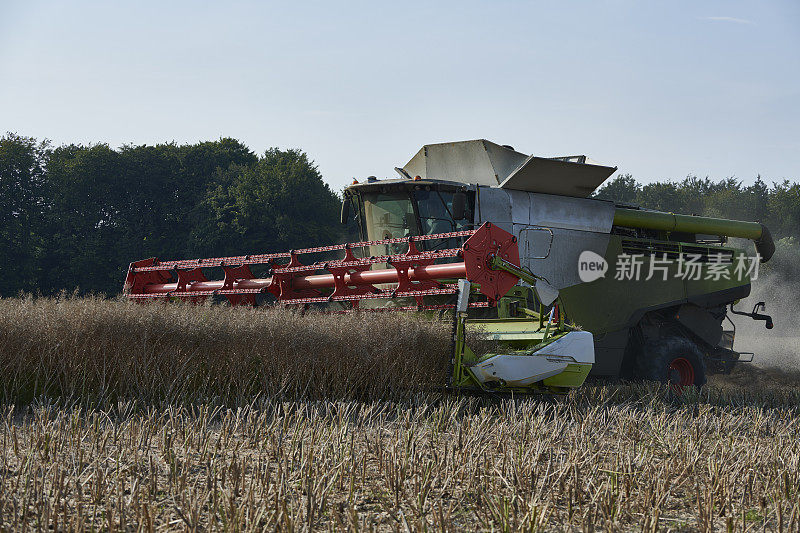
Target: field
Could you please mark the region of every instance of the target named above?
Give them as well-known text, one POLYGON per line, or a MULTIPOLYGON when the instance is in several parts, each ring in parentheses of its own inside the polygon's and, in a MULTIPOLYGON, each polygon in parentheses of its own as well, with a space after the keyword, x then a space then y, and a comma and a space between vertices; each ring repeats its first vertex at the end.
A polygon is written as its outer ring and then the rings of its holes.
POLYGON ((678 397, 653 384, 592 384, 561 398, 464 397, 432 391, 446 361, 450 324, 396 313, 336 316, 204 306, 140 306, 96 299, 0 299, 0 392, 1 396, 0 529, 260 530, 633 530, 800 530, 800 379, 796 373, 745 369, 678 397))

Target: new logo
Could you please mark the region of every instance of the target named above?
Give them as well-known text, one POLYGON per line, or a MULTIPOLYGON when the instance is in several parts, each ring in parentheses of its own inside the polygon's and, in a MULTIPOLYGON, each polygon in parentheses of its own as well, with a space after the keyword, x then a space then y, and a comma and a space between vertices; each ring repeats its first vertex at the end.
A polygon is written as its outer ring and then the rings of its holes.
POLYGON ((608 264, 604 258, 598 254, 592 251, 587 250, 580 253, 578 264, 578 273, 581 280, 587 283, 598 279, 605 276, 608 269, 608 264))

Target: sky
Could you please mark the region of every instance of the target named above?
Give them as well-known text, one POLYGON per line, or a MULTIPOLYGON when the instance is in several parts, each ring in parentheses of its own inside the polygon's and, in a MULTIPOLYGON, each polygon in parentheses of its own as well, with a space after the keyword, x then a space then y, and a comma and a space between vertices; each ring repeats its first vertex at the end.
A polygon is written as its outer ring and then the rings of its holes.
POLYGON ((526 2, 520 1, 396 2, 162 2, 56 2, 0 0, 0 133, 7 131, 61 143, 153 144, 166 142, 189 143, 232 136, 259 153, 270 147, 301 148, 316 162, 325 180, 337 191, 354 178, 392 176, 423 144, 483 138, 543 157, 583 154, 647 182, 697 175, 717 180, 731 176, 751 184, 759 173, 765 181, 800 180, 800 3, 796 1, 648 1, 526 2))

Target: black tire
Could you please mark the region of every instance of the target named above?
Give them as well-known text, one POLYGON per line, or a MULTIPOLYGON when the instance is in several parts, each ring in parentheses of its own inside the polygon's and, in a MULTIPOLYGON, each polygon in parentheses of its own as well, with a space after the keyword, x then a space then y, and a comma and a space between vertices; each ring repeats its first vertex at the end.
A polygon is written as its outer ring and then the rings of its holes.
POLYGON ((695 385, 699 387, 706 383, 706 376, 703 355, 695 343, 684 337, 672 336, 645 343, 637 357, 637 375, 644 379, 683 386, 695 385))

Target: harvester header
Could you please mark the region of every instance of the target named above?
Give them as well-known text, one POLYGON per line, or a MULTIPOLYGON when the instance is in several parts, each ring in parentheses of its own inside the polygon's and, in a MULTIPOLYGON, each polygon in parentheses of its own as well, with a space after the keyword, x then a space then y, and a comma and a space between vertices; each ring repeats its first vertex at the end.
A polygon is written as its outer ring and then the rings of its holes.
POLYGON ((583 383, 594 361, 592 333, 575 330, 552 310, 546 319, 543 307, 538 313, 525 307, 529 288, 516 298, 512 317, 489 319, 468 318, 468 309, 479 307, 496 307, 509 293, 520 292, 519 280, 534 286, 538 278, 521 267, 517 238, 494 224, 485 221, 479 228, 431 235, 419 235, 295 250, 284 253, 173 261, 160 261, 154 258, 131 263, 124 288, 128 297, 138 301, 176 298, 196 302, 212 296, 224 296, 234 305, 255 305, 257 294, 270 294, 280 303, 290 305, 339 304, 339 311, 359 308, 360 301, 382 299, 414 299, 417 305, 372 306, 368 310, 442 310, 455 308, 450 387, 464 389, 564 392, 583 383), (506 352, 484 354, 471 350, 466 341, 469 330, 494 341, 506 341, 506 352), (426 241, 451 242, 456 239, 466 239, 459 248, 420 251, 416 244, 426 241), (300 257, 344 251, 344 258, 304 263, 300 257), (371 247, 404 247, 403 253, 366 256, 371 247), (221 268, 224 279, 208 280, 204 271, 221 268), (266 268, 268 277, 256 278, 250 266, 266 268))
POLYGON ((478 286, 489 305, 493 305, 515 285, 519 278, 511 272, 493 267, 497 258, 519 269, 520 261, 516 237, 487 221, 479 229, 309 248, 282 253, 172 261, 163 261, 153 258, 131 263, 126 280, 125 291, 130 299, 178 298, 194 300, 211 296, 224 296, 233 304, 255 304, 255 294, 270 294, 283 304, 319 304, 333 302, 351 302, 354 308, 360 299, 415 298, 419 307, 424 307, 423 296, 456 294, 457 285, 440 282, 446 280, 467 279, 478 286), (467 237, 462 247, 441 250, 419 251, 416 246, 417 242, 467 237), (387 245, 407 245, 407 251, 399 254, 357 257, 352 250, 387 245), (303 264, 300 256, 327 253, 344 251, 344 258, 303 264), (251 265, 265 265, 270 276, 256 279, 250 270, 251 265), (220 280, 209 280, 202 269, 220 268, 225 276, 220 280), (371 269, 378 263, 384 263, 391 268, 371 269), (460 257, 460 262, 436 263, 460 257), (386 284, 396 284, 389 289, 377 287, 386 284))

